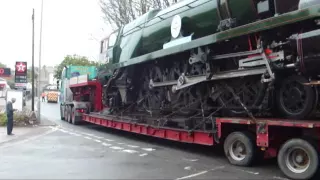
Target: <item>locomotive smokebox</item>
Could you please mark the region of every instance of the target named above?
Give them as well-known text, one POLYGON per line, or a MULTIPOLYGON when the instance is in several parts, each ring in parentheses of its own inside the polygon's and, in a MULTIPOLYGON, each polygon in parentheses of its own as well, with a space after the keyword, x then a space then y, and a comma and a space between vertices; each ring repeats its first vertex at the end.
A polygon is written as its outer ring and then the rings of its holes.
POLYGON ((292 35, 289 39, 291 46, 296 53, 298 58, 298 64, 300 69, 304 74, 313 75, 319 75, 320 73, 319 69, 320 65, 320 48, 319 44, 320 40, 320 29, 316 30, 304 33, 292 35))

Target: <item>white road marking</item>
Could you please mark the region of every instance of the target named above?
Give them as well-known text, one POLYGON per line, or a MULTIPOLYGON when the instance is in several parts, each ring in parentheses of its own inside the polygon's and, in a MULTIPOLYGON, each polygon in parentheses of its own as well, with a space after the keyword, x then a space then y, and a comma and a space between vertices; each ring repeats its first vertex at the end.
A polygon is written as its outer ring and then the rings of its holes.
POLYGON ((122 150, 124 148, 116 146, 109 147, 112 149, 118 150, 122 150))
POLYGON ((108 139, 104 139, 109 142, 111 142, 115 140, 108 139))
POLYGON ((95 142, 101 143, 101 141, 97 139, 95 139, 95 142))
POLYGON ((204 174, 208 172, 209 171, 202 171, 200 172, 186 176, 175 179, 177 180, 187 179, 191 178, 204 174))
POLYGON ((59 131, 66 133, 69 132, 63 129, 59 129, 59 131))
POLYGON ((203 171, 197 173, 182 177, 175 179, 178 180, 187 179, 195 177, 206 173, 210 171, 215 171, 216 170, 225 168, 225 166, 219 166, 212 169, 203 171))
POLYGON ((120 145, 125 144, 123 143, 116 143, 120 145))
POLYGON ((103 143, 102 144, 102 145, 107 146, 111 146, 111 144, 103 143))
POLYGON ((191 170, 191 166, 186 166, 188 167, 184 167, 184 170, 191 170))
POLYGON ((140 146, 130 145, 126 145, 129 147, 134 148, 138 148, 140 146))
POLYGON ((289 180, 289 179, 281 177, 275 176, 274 175, 273 179, 284 180, 289 180))
POLYGON ((149 151, 150 152, 156 150, 152 148, 142 148, 142 150, 149 151))
POLYGON ((93 138, 86 136, 84 138, 91 140, 93 138))
POLYGON ((251 174, 258 175, 259 175, 259 172, 254 172, 240 169, 237 169, 237 170, 251 174))
POLYGON ((138 155, 141 157, 148 155, 147 153, 143 153, 143 154, 138 155))
POLYGON ((218 166, 212 169, 209 170, 211 171, 216 171, 214 170, 224 169, 226 167, 224 166, 218 166))
POLYGON ((95 134, 86 133, 82 133, 82 134, 93 137, 99 139, 103 139, 103 137, 94 135, 95 134))
POLYGON ((103 139, 103 137, 93 135, 92 137, 99 139, 103 139))
POLYGON ((185 160, 193 162, 198 161, 198 159, 190 159, 182 158, 185 160))
POLYGON ((130 154, 134 153, 137 153, 138 151, 128 149, 124 149, 126 150, 123 150, 123 152, 132 153, 130 154))
POLYGON ((74 133, 74 135, 80 137, 78 136, 83 136, 80 134, 74 133))
POLYGON ((81 133, 86 135, 89 136, 93 136, 93 134, 85 133, 81 133))
POLYGON ((69 132, 70 135, 75 135, 77 133, 69 132))

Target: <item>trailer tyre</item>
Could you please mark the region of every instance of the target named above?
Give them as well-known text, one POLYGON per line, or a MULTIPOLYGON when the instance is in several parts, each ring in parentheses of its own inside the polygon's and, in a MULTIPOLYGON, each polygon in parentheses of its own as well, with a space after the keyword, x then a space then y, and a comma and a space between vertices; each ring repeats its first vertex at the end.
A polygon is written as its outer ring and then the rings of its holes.
POLYGON ((317 173, 319 165, 319 156, 316 149, 314 145, 307 141, 302 139, 291 139, 284 143, 280 149, 279 152, 277 159, 278 161, 278 165, 282 171, 288 178, 297 180, 300 179, 309 179, 311 178, 317 173))
POLYGON ((60 106, 60 112, 61 120, 65 120, 65 118, 62 112, 63 111, 61 105, 60 106))
POLYGON ((247 132, 235 132, 230 134, 229 134, 224 143, 224 151, 226 156, 231 164, 239 166, 249 166, 253 164, 254 160, 255 157, 257 153, 257 149, 255 145, 255 141, 253 135, 247 132))
POLYGON ((75 108, 72 108, 71 111, 71 120, 72 124, 77 125, 80 123, 76 120, 75 112, 75 108))

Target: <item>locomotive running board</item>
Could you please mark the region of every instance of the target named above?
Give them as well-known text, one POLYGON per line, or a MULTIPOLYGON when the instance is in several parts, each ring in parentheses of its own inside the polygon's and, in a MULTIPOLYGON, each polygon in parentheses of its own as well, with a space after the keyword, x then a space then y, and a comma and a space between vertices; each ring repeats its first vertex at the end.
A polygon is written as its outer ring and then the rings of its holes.
POLYGON ((184 77, 184 84, 183 84, 179 86, 178 80, 173 81, 161 82, 154 82, 150 81, 150 86, 151 88, 158 87, 174 85, 173 90, 179 90, 190 86, 196 84, 207 81, 211 81, 216 80, 226 79, 238 77, 242 77, 246 76, 257 75, 265 73, 267 69, 265 68, 267 67, 259 67, 261 68, 248 69, 244 69, 214 74, 211 78, 212 79, 207 79, 207 77, 205 76, 198 76, 188 77, 184 77))

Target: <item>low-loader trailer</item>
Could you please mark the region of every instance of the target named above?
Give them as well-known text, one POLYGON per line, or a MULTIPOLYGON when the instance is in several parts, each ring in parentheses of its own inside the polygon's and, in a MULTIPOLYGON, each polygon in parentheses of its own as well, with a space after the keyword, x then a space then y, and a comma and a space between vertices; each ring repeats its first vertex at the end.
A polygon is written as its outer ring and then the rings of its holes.
POLYGON ((224 151, 226 156, 231 164, 239 166, 249 166, 254 164, 256 160, 260 160, 264 158, 273 158, 277 157, 279 169, 290 179, 309 179, 313 177, 317 174, 319 167, 319 154, 320 120, 314 120, 263 119, 249 118, 211 117, 210 130, 197 130, 181 128, 172 128, 157 124, 151 125, 146 121, 154 121, 154 119, 146 119, 128 114, 121 116, 108 115, 102 102, 102 86, 100 82, 94 78, 94 67, 81 67, 84 73, 75 73, 73 77, 71 75, 72 66, 64 70, 60 85, 60 105, 61 119, 73 124, 78 124, 83 121, 106 127, 143 135, 164 139, 186 143, 198 144, 208 146, 214 146, 223 143, 224 151))

